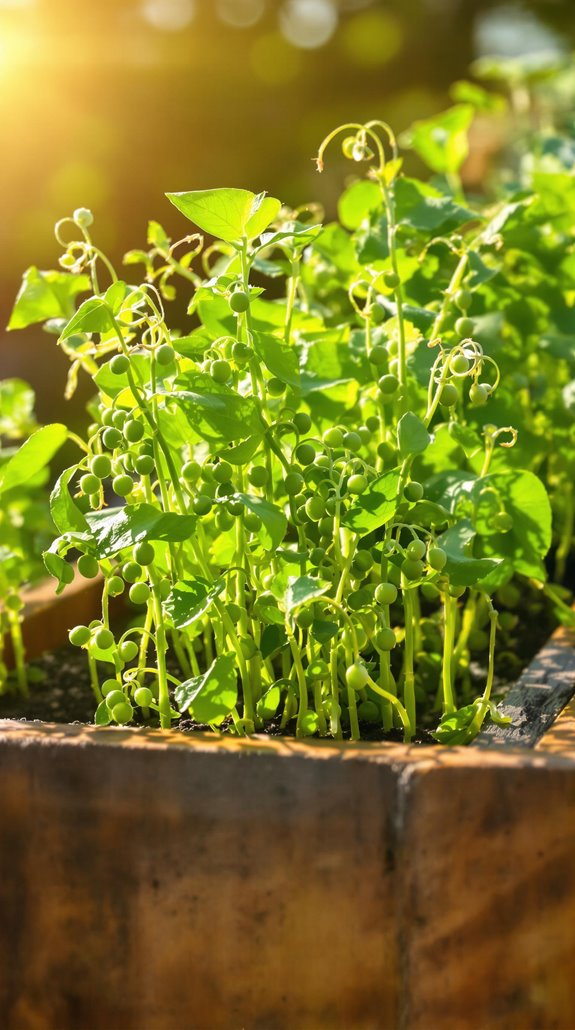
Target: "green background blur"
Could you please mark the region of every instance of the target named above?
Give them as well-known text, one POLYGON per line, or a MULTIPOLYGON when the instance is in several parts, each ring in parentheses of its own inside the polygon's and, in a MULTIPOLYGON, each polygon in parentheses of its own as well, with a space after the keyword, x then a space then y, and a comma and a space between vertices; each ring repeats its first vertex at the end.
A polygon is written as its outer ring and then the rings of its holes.
MULTIPOLYGON (((521 4, 484 0, 0 0, 0 120, 3 144, 0 165, 0 325, 5 325, 24 269, 30 264, 55 268, 58 255, 52 224, 78 206, 89 206, 95 214, 94 238, 118 264, 124 250, 144 245, 148 218, 156 218, 177 238, 187 231, 186 225, 163 196, 164 192, 229 185, 269 191, 291 205, 319 199, 331 215, 346 169, 335 160, 320 180, 312 160, 321 138, 341 121, 383 117, 398 131, 448 104, 451 81, 466 77, 471 60, 488 52, 516 56, 543 50, 570 52, 575 44, 575 0, 530 0, 521 4)), ((39 419, 77 419, 90 390, 85 382, 72 402, 62 401, 67 362, 51 337, 34 328, 24 333, 0 334, 0 377, 18 375, 29 380, 37 391, 39 419)), ((470 162, 472 187, 479 188, 483 164, 470 162)))

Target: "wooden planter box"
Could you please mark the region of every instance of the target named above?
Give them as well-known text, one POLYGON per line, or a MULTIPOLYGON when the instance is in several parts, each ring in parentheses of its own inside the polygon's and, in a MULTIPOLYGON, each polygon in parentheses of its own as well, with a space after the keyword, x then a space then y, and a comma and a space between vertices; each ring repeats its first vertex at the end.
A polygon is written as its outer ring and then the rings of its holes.
MULTIPOLYGON (((476 747, 452 749, 258 738, 248 740, 115 728, 0 722, 0 1026, 5 1030, 450 1030, 571 1030, 575 1017, 575 711, 565 711, 534 748, 524 747, 520 712, 513 743, 491 732, 476 747)), ((567 634, 561 630, 522 678, 523 697, 553 697, 575 676, 575 653, 567 634)))

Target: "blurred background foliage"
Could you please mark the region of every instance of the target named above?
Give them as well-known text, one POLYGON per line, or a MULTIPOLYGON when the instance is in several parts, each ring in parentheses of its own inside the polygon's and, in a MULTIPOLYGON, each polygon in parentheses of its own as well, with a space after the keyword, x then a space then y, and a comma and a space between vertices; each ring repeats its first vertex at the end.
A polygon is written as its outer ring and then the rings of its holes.
MULTIPOLYGON (((518 57, 543 51, 569 55, 575 44, 574 0, 214 0, 0 0, 0 115, 4 142, 0 173, 0 322, 5 325, 25 267, 55 267, 59 250, 53 236, 53 222, 83 205, 95 211, 94 239, 119 265, 123 251, 144 245, 148 218, 157 218, 176 239, 187 229, 164 197, 164 192, 230 185, 268 191, 292 206, 320 199, 329 218, 349 167, 334 161, 320 180, 312 159, 323 136, 341 121, 384 118, 398 131, 448 105, 452 81, 468 77, 470 63, 485 54, 518 57)), ((78 417, 87 398, 82 388, 71 403, 62 401, 67 362, 51 338, 35 328, 17 336, 0 335, 0 378, 18 375, 29 380, 38 392, 38 415, 42 422, 59 416, 65 403, 72 405, 65 418, 78 417)), ((503 143, 506 127, 492 120, 476 127, 464 176, 467 189, 481 190, 493 154, 503 143)))

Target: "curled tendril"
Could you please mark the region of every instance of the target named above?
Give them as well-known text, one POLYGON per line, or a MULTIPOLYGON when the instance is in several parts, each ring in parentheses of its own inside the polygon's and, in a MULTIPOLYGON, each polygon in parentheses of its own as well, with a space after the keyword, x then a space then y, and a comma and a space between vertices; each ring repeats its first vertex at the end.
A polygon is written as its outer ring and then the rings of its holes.
POLYGON ((518 437, 518 430, 514 427, 506 426, 498 428, 494 431, 491 431, 491 427, 484 427, 484 434, 489 437, 494 445, 497 441, 499 447, 510 448, 516 445, 518 437), (499 441, 499 437, 503 434, 510 434, 510 440, 506 441, 499 441))
POLYGON ((316 159, 316 167, 319 172, 324 171, 324 154, 330 143, 341 134, 345 133, 353 139, 354 144, 348 158, 355 161, 368 160, 376 158, 378 163, 376 173, 380 177, 384 177, 386 161, 384 143, 387 142, 391 149, 393 162, 398 161, 398 151, 396 138, 391 128, 383 121, 373 120, 364 124, 358 123, 346 123, 339 126, 325 137, 319 148, 316 159))
POLYGON ((362 279, 353 282, 348 289, 348 297, 352 306, 359 317, 364 319, 368 318, 371 305, 371 297, 372 287, 370 283, 362 279), (363 308, 358 304, 357 299, 359 295, 365 300, 365 304, 363 308), (365 289, 365 295, 359 293, 361 289, 365 289))

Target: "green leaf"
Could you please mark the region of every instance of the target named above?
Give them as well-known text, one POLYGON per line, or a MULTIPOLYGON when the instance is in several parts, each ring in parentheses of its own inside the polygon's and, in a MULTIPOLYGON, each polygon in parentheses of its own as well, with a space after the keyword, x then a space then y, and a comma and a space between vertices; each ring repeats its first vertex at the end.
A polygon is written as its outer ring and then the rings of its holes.
POLYGON ((256 195, 247 190, 231 188, 220 188, 215 189, 165 194, 175 207, 203 231, 229 243, 239 242, 243 237, 254 238, 264 231, 277 214, 281 206, 281 202, 261 194, 256 195))
POLYGON ((99 726, 104 726, 109 725, 112 720, 112 716, 105 699, 97 707, 94 718, 94 723, 99 726))
POLYGON ((404 136, 404 142, 416 152, 434 172, 442 174, 456 174, 469 153, 468 132, 474 116, 474 107, 469 104, 459 104, 429 119, 415 122, 404 136))
POLYGON ((89 276, 53 271, 40 271, 33 266, 26 271, 12 311, 8 325, 8 330, 22 329, 32 324, 54 318, 69 318, 73 310, 73 302, 78 293, 86 291, 90 288, 89 276))
POLYGON ((367 489, 360 497, 357 503, 346 512, 342 519, 342 524, 346 527, 363 536, 379 528, 388 522, 394 516, 398 503, 398 490, 400 475, 400 469, 396 468, 381 475, 371 482, 367 489))
POLYGON ((381 188, 378 184, 369 180, 358 180, 346 189, 340 198, 338 204, 338 213, 340 221, 346 229, 355 230, 375 211, 379 210, 382 206, 383 201, 381 188))
POLYGON ((452 232, 467 222, 478 219, 478 215, 468 208, 460 205, 450 196, 444 194, 427 184, 409 178, 400 178, 395 186, 396 216, 399 224, 407 225, 421 233, 438 234, 452 232))
POLYGON ((181 710, 188 709, 193 718, 202 723, 210 725, 219 725, 233 709, 237 702, 236 655, 230 652, 216 657, 209 668, 204 674, 189 679, 180 684, 174 691, 175 698, 181 710))
POLYGON ((163 609, 173 622, 176 628, 181 629, 194 623, 208 610, 212 603, 221 593, 225 586, 225 579, 219 578, 215 583, 211 584, 200 576, 193 580, 181 581, 176 583, 162 605, 163 609))
POLYGON ((284 606, 287 613, 291 613, 295 608, 314 598, 316 598, 326 593, 330 589, 330 584, 308 576, 293 577, 289 576, 288 585, 284 597, 284 606))
POLYGON ((40 471, 45 468, 68 437, 68 430, 63 424, 55 423, 39 429, 30 436, 0 470, 0 493, 22 485, 30 480, 40 471))
POLYGON ((462 520, 437 538, 437 544, 447 553, 447 562, 445 568, 445 574, 449 576, 450 583, 455 586, 469 587, 477 584, 495 570, 500 563, 499 560, 483 557, 477 557, 474 553, 474 544, 477 535, 473 526, 469 520, 462 520))
POLYGON ((264 430, 257 403, 253 397, 243 397, 227 386, 217 383, 206 373, 192 373, 181 374, 176 380, 175 385, 178 391, 169 399, 184 411, 192 429, 203 439, 221 442, 230 442, 244 439, 249 436, 261 436, 264 430))
POLYGON ((268 720, 274 718, 281 701, 281 688, 275 684, 269 688, 261 699, 257 703, 256 710, 258 715, 261 719, 268 720))
POLYGON ((433 735, 441 744, 453 746, 465 744, 472 740, 480 727, 474 725, 478 713, 479 703, 475 702, 461 708, 455 712, 444 715, 433 735))
POLYGON ((69 484, 77 471, 75 466, 61 473, 50 495, 50 511, 54 524, 60 533, 65 533, 69 531, 88 532, 90 528, 85 516, 73 500, 69 490, 69 484))
POLYGON ((265 625, 261 636, 260 647, 262 658, 265 659, 280 651, 287 643, 287 636, 283 627, 277 624, 265 625))
POLYGON ((321 643, 326 643, 339 633, 339 627, 337 623, 326 620, 318 619, 314 619, 311 629, 314 639, 321 643))
POLYGON ((287 530, 288 521, 283 511, 273 504, 259 497, 243 493, 235 493, 233 498, 242 502, 248 510, 257 515, 262 521, 262 526, 257 535, 266 549, 271 550, 277 548, 283 539, 287 530))
POLYGON ((473 491, 473 497, 476 507, 474 523, 477 532, 481 538, 481 554, 501 558, 517 572, 526 576, 544 580, 546 576, 543 560, 551 544, 551 530, 552 518, 550 502, 544 485, 534 473, 524 470, 512 470, 504 472, 494 472, 476 481, 473 491), (493 515, 502 508, 513 518, 513 527, 505 533, 495 531, 493 525, 493 515))
POLYGON ((60 341, 79 333, 102 333, 112 329, 112 315, 109 307, 102 298, 93 297, 82 303, 74 315, 68 322, 60 334, 60 341))
POLYGON ((23 380, 16 378, 0 380, 0 436, 16 439, 26 436, 35 428, 34 411, 35 395, 33 389, 23 380))
POLYGON ((397 436, 399 452, 402 458, 408 457, 409 455, 421 453, 425 450, 431 441, 431 437, 427 430, 426 426, 418 416, 409 410, 401 418, 398 424, 397 431, 397 436))
POLYGON ((298 355, 294 347, 286 345, 270 334, 253 333, 254 349, 269 371, 276 377, 286 384, 299 388, 300 378, 298 355))
POLYGON ((101 511, 88 513, 86 518, 95 541, 97 558, 111 557, 121 550, 144 540, 152 541, 157 540, 180 542, 189 539, 194 531, 197 521, 195 516, 162 511, 146 502, 119 508, 112 508, 101 511))

